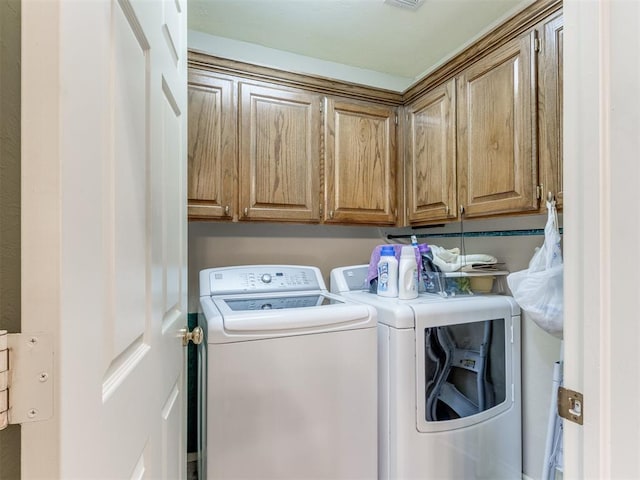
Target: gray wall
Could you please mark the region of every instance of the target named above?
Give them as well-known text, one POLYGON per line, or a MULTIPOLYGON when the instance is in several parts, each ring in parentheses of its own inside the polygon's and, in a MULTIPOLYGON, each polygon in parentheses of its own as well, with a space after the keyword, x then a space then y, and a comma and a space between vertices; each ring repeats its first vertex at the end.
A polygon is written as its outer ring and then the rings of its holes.
MULTIPOLYGON (((373 246, 386 242, 386 233, 412 233, 409 229, 389 229, 370 227, 349 227, 310 225, 293 225, 249 223, 201 223, 192 222, 189 226, 189 312, 198 312, 198 271, 204 268, 218 266, 269 263, 309 264, 320 267, 328 286, 329 273, 334 267, 368 262, 373 246)), ((524 319, 522 326, 523 449, 523 472, 530 478, 541 478, 553 365, 560 355, 560 341, 544 332, 532 322, 524 319)), ((486 253, 496 256, 511 272, 526 268, 535 248, 543 243, 543 236, 493 237, 466 238, 464 244, 466 253, 486 253)), ((479 222, 464 222, 466 231, 478 231, 516 229, 537 229, 545 227, 546 215, 479 222)), ((449 248, 460 247, 460 237, 420 240, 449 248)), ((460 232, 459 222, 440 229, 422 230, 418 232, 446 233, 460 232)))
MULTIPOLYGON (((12 332, 20 332, 20 18, 20 0, 1 0, 0 5, 0 328, 12 332)), ((12 425, 7 429, 0 432, 0 480, 20 478, 20 426, 12 425)))

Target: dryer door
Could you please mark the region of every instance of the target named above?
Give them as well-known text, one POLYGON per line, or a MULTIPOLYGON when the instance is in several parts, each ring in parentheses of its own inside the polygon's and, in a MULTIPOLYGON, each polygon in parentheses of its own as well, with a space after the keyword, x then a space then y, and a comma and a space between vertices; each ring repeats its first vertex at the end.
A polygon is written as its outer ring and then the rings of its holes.
POLYGON ((430 432, 456 429, 476 424, 510 409, 515 402, 514 373, 514 349, 513 326, 510 307, 496 308, 471 301, 459 302, 445 302, 436 309, 432 308, 416 317, 416 377, 417 430, 423 432, 430 432))

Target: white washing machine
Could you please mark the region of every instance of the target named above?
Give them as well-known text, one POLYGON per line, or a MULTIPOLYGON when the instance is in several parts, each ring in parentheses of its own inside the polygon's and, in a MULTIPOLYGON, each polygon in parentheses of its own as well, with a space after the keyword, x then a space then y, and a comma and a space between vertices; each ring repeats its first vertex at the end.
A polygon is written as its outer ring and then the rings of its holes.
POLYGON ((200 272, 200 304, 207 323, 207 401, 206 470, 208 479, 371 479, 377 477, 377 425, 376 310, 370 306, 353 302, 327 292, 319 269, 307 266, 257 265, 206 269, 200 272))
POLYGON ((374 306, 378 310, 379 412, 379 479, 522 479, 521 444, 520 309, 511 297, 498 295, 458 296, 454 298, 444 298, 434 294, 421 294, 413 301, 379 297, 369 292, 366 283, 368 264, 334 269, 331 273, 331 291, 351 300, 374 306))

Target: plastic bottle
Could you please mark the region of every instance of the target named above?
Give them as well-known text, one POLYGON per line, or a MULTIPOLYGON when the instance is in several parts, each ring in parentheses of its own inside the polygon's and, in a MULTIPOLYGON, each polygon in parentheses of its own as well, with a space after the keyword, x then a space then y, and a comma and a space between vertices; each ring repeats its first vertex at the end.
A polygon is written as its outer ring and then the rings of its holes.
POLYGON ((381 250, 380 257, 377 267, 378 273, 377 295, 385 297, 398 297, 398 262, 395 256, 395 251, 393 246, 383 246, 381 250))
POLYGON ((399 265, 399 278, 398 297, 401 299, 412 299, 418 297, 418 276, 417 263, 415 255, 415 249, 411 246, 402 246, 401 255, 399 265))
POLYGON ((420 274, 422 279, 422 283, 426 292, 443 294, 444 292, 440 275, 439 270, 433 263, 433 254, 429 246, 425 244, 420 244, 418 248, 421 256, 421 270, 420 274))
POLYGON ((429 273, 430 268, 429 267, 431 253, 430 248, 427 244, 420 244, 418 247, 421 259, 420 264, 420 272, 419 272, 421 281, 420 282, 424 291, 433 293, 434 289, 433 280, 430 276, 429 273))
POLYGON ((417 269, 418 281, 417 279, 418 287, 418 293, 425 293, 425 287, 422 275, 422 256, 421 258, 422 250, 420 249, 429 248, 426 244, 418 244, 416 235, 411 235, 411 244, 414 249, 414 253, 416 254, 417 264, 417 269))

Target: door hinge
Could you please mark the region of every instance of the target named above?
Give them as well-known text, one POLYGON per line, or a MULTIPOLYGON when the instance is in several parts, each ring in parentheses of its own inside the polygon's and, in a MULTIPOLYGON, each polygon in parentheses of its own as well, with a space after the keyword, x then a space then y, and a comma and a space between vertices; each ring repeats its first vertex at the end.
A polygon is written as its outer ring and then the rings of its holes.
POLYGON ((53 389, 54 385, 53 370, 53 335, 44 333, 30 334, 20 333, 11 335, 5 330, 0 330, 0 430, 5 428, 10 424, 17 424, 45 420, 53 417, 53 389))
POLYGON ((584 406, 584 401, 582 393, 571 390, 561 386, 558 388, 557 403, 558 416, 583 426, 584 406))

